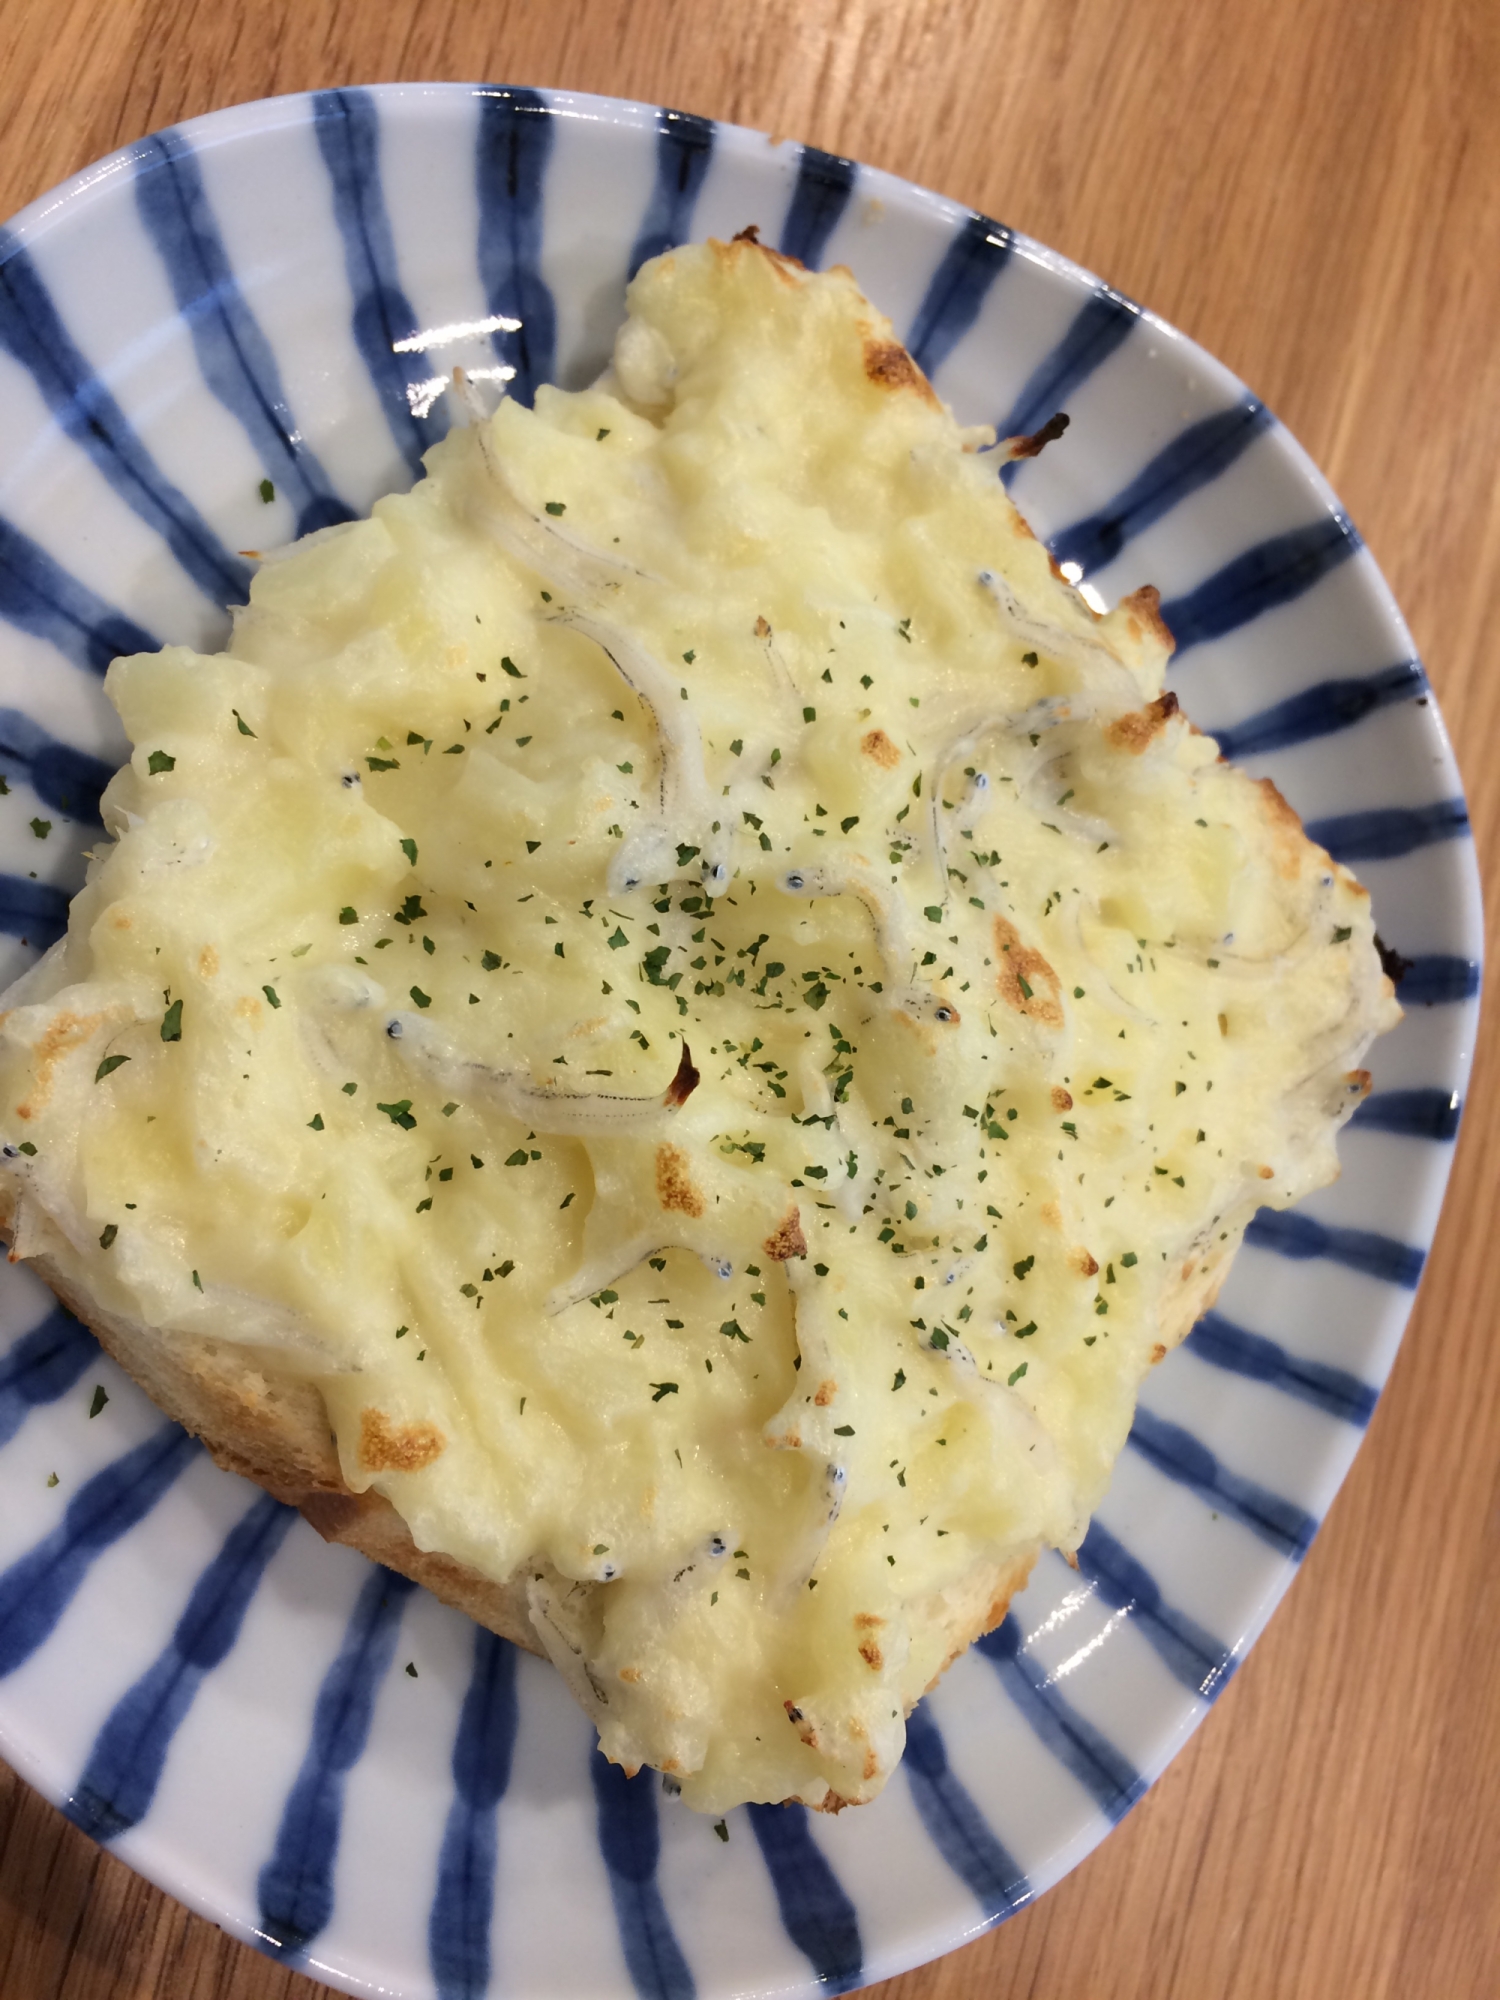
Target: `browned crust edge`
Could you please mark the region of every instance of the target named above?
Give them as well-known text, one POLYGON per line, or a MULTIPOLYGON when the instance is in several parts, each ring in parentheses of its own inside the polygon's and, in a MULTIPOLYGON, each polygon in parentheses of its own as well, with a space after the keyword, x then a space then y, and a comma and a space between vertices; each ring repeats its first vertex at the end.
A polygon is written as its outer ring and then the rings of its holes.
MULTIPOLYGON (((435 1597, 533 1654, 546 1657, 529 1618, 524 1571, 501 1586, 441 1553, 419 1550, 393 1504, 374 1491, 355 1496, 344 1483, 320 1391, 310 1383, 286 1379, 272 1384, 243 1349, 208 1339, 169 1338, 105 1311, 42 1256, 26 1261, 160 1409, 200 1439, 221 1468, 251 1480, 300 1512, 325 1540, 350 1547, 428 1589, 435 1597)), ((11 1216, 0 1214, 0 1240, 11 1240, 11 1216)))

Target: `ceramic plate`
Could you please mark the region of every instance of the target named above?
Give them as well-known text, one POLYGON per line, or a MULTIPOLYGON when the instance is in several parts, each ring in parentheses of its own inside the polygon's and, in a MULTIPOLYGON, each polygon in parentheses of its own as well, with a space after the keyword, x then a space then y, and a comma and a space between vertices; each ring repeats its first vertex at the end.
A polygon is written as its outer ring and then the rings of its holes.
POLYGON ((906 1762, 878 1803, 833 1820, 762 1806, 713 1824, 603 1762, 560 1680, 228 1475, 156 1411, 22 1268, 0 1290, 0 1753, 83 1828, 224 1928, 355 1994, 539 1999, 840 1993, 949 1950, 1045 1891, 1129 1810, 1202 1719, 1289 1584, 1358 1447, 1406 1321, 1447 1176, 1476 1015, 1480 921, 1473 851, 1455 767, 1412 642, 1362 541, 1303 452, 1254 397, 1185 337, 1072 264, 998 224, 852 161, 645 105, 495 87, 403 86, 281 99, 220 112, 131 146, 36 203, 0 236, 0 975, 8 979, 59 933, 97 826, 98 791, 127 748, 100 681, 111 655, 172 641, 217 648, 249 578, 240 554, 347 516, 409 481, 448 419, 439 385, 456 362, 526 398, 541 380, 585 384, 604 363, 631 270, 667 245, 746 226, 813 266, 847 262, 962 418, 1024 433, 1066 408, 1067 440, 1001 474, 1067 571, 1102 604, 1153 580, 1178 643, 1170 684, 1228 754, 1273 777, 1324 845, 1368 882, 1384 941, 1405 960, 1405 1023, 1375 1050, 1375 1089, 1343 1140, 1344 1178, 1292 1213, 1260 1215, 1218 1307, 1152 1379, 1076 1574, 1056 1558, 912 1717, 906 1762))

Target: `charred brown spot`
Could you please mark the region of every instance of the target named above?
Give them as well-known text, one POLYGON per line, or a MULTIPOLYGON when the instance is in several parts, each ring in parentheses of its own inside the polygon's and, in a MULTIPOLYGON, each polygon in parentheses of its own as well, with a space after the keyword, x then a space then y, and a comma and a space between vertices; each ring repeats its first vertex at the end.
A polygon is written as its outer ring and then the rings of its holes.
POLYGON ((830 1378, 821 1382, 818 1387, 813 1399, 816 1406, 825 1408, 833 1402, 837 1393, 837 1382, 830 1378))
POLYGON ((103 1012, 85 1016, 65 1010, 54 1017, 32 1049, 34 1072, 31 1092, 27 1103, 17 1107, 17 1116, 27 1120, 47 1104, 51 1094, 56 1066, 69 1052, 90 1040, 107 1018, 103 1012))
POLYGON ((1001 998, 1017 1012, 1048 1027, 1061 1027, 1064 1018, 1061 1000, 1061 982, 1042 954, 1023 944, 1015 926, 1002 916, 996 916, 992 924, 998 964, 997 987, 1001 998))
POLYGON ((879 1775, 879 1762, 877 1754, 873 1746, 867 1749, 863 1762, 862 1771, 863 1778, 867 1783, 872 1781, 879 1775))
POLYGON ((877 1629, 883 1627, 885 1619, 877 1614, 862 1613, 854 1615, 854 1623, 857 1629, 877 1629))
POLYGON ((1412 968, 1414 962, 1385 944, 1377 933, 1373 942, 1383 971, 1394 987, 1398 987, 1406 975, 1412 968))
POLYGON ((936 398, 926 378, 903 346, 893 341, 867 337, 863 344, 863 366, 867 379, 880 388, 891 390, 911 389, 928 401, 935 403, 936 398))
POLYGON ((1053 1086, 1051 1090, 1051 1100, 1054 1110, 1060 1113, 1073 1108, 1074 1101, 1069 1091, 1061 1086, 1053 1086))
POLYGON ((805 1721, 803 1712, 791 1700, 784 1700, 783 1706, 791 1723, 797 1730, 801 1741, 810 1748, 816 1749, 818 1745, 816 1728, 805 1721))
POLYGON ((1365 1069, 1357 1069, 1347 1074, 1346 1081, 1351 1093, 1362 1098, 1368 1095, 1372 1087, 1372 1073, 1365 1069))
POLYGON ((1112 745, 1133 755, 1141 755, 1171 717, 1178 712, 1179 702, 1174 692, 1167 691, 1144 708, 1119 717, 1106 728, 1105 735, 1112 745))
POLYGON ((1051 1228, 1060 1230, 1062 1226, 1062 1213, 1060 1204, 1054 1199, 1043 1204, 1038 1212, 1041 1220, 1051 1228))
POLYGON ((1096 1275, 1100 1267, 1097 1261, 1085 1247, 1081 1246, 1072 1253, 1073 1265, 1080 1275, 1087 1278, 1096 1275))
POLYGON ((656 1190, 659 1204, 664 1210, 681 1212, 695 1219, 702 1217, 706 1209, 705 1198, 691 1177, 688 1156, 678 1147, 669 1143, 663 1143, 657 1147, 655 1162, 656 1190))
POLYGON ((801 1226, 799 1209, 793 1206, 774 1233, 766 1238, 762 1247, 765 1255, 774 1261, 783 1262, 807 1255, 807 1242, 801 1226))
POLYGON ((199 953, 198 968, 201 977, 210 978, 217 974, 219 967, 219 959, 216 949, 210 944, 203 947, 199 953))
POLYGON ((1168 1350, 1163 1343, 1154 1343, 1151 1352, 1151 1365, 1158 1365, 1166 1356, 1168 1350))
POLYGON ((1274 1168, 1268 1165, 1261 1165, 1257 1171, 1260 1178, 1267 1180, 1274 1178, 1274 1168))
POLYGON ((900 762, 901 751, 881 728, 875 728, 866 733, 860 744, 861 751, 883 768, 890 769, 900 762))
POLYGON ((735 235, 729 243, 710 238, 709 249, 726 263, 748 255, 761 257, 769 269, 786 284, 794 283, 807 268, 802 262, 759 241, 759 225, 751 225, 735 235))
POLYGON ((1060 438, 1069 426, 1070 418, 1065 412, 1057 412, 1042 425, 1035 433, 1013 437, 1005 441, 1011 459, 1033 458, 1039 455, 1046 445, 1060 438))
POLYGON ((444 1451, 446 1439, 433 1424, 425 1422, 402 1426, 396 1425, 378 1408, 368 1407, 360 1414, 359 1463, 367 1471, 418 1471, 432 1463, 444 1451))
POLYGON ((1175 638, 1160 612, 1160 591, 1154 586, 1147 583, 1122 599, 1117 609, 1125 613, 1133 636, 1139 639, 1149 636, 1154 637, 1170 655, 1176 648, 1175 638))
POLYGON ((1076 1572, 1079 1568, 1079 1563, 1076 1551, 1062 1551, 1063 1558, 1069 1567, 1076 1572))
POLYGON ((858 1646, 859 1655, 872 1671, 879 1672, 883 1666, 883 1656, 880 1646, 872 1639, 867 1639, 858 1646))
POLYGON ((641 1682, 642 1677, 640 1669, 635 1667, 627 1667, 619 1671, 619 1679, 624 1682, 632 1684, 641 1682))
POLYGON ((680 1108, 687 1100, 700 1082, 700 1072, 693 1066, 689 1047, 684 1041, 677 1071, 665 1094, 664 1104, 670 1109, 680 1108))
POLYGON ((759 615, 756 620, 755 627, 755 635, 763 640, 770 638, 772 629, 769 623, 763 615, 759 615))

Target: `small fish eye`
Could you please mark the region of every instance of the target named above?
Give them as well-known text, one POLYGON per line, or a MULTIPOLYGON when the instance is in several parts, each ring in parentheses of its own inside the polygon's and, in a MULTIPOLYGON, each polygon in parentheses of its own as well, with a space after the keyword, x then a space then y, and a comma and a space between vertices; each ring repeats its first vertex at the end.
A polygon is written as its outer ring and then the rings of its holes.
POLYGON ((403 1024, 398 1018, 394 1018, 388 1022, 386 1032, 389 1039, 400 1039, 404 1032, 403 1024))
POLYGON ((786 876, 786 886, 793 890, 801 890, 805 885, 805 878, 800 872, 792 872, 786 876))

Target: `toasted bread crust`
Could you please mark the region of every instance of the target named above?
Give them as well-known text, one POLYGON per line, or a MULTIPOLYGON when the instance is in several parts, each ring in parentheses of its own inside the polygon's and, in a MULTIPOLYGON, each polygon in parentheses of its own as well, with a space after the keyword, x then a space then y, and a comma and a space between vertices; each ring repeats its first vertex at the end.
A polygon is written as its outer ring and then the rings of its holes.
MULTIPOLYGON (((415 1581, 486 1628, 539 1656, 545 1655, 528 1615, 524 1576, 498 1584, 440 1553, 419 1550, 395 1507, 378 1493, 353 1494, 343 1479, 321 1394, 314 1385, 289 1376, 274 1380, 260 1371, 241 1349, 207 1339, 168 1338, 149 1327, 108 1312, 64 1276, 49 1257, 39 1256, 26 1261, 162 1411, 200 1438, 220 1467, 256 1482, 286 1504, 295 1506, 326 1541, 344 1544, 415 1581)), ((11 1241, 12 1216, 0 1213, 0 1239, 11 1241)))

